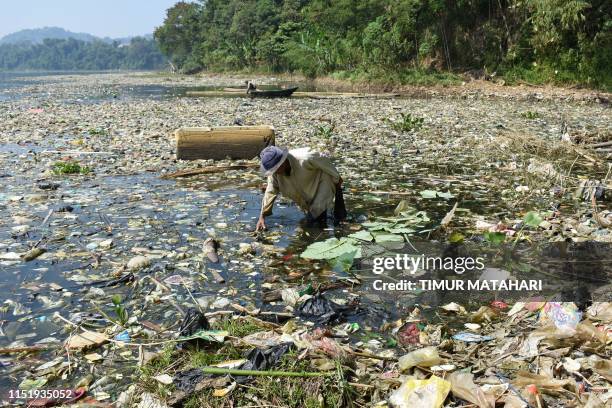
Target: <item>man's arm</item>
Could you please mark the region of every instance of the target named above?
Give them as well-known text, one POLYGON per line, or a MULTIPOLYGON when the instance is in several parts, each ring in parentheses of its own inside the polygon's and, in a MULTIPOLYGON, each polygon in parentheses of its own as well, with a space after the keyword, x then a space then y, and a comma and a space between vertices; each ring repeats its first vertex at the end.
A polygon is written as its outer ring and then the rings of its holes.
POLYGON ((279 193, 278 188, 273 176, 269 176, 265 193, 262 202, 260 216, 256 227, 256 231, 262 230, 266 228, 264 218, 272 213, 272 208, 275 200, 279 193))

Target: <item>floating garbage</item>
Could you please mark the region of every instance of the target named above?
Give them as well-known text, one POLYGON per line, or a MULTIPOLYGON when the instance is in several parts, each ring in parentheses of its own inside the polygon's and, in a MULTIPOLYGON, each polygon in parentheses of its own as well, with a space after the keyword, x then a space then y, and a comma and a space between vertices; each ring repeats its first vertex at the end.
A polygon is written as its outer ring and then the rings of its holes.
MULTIPOLYGON (((36 74, 0 90, 0 289, 0 366, 6 373, 0 383, 6 390, 83 389, 82 405, 176 406, 206 394, 206 405, 285 404, 285 392, 305 391, 298 404, 331 406, 352 403, 357 406, 390 403, 412 406, 565 406, 588 407, 609 405, 612 376, 608 356, 612 318, 608 295, 612 214, 607 201, 610 184, 608 153, 586 147, 603 143, 610 130, 610 111, 592 91, 489 85, 481 89, 471 82, 459 87, 419 88, 418 97, 274 100, 215 98, 187 99, 177 96, 189 86, 242 86, 243 77, 170 75, 143 73, 36 74), (253 235, 260 208, 263 182, 256 153, 240 160, 180 160, 172 134, 177 127, 218 128, 233 124, 274 126, 275 143, 291 148, 308 146, 332 157, 344 180, 348 220, 322 228, 308 225, 296 205, 279 197, 265 230, 253 235), (405 255, 451 258, 485 257, 485 270, 465 271, 461 280, 511 282, 530 279, 543 281, 541 293, 486 291, 376 290, 374 284, 398 285, 404 281, 457 281, 458 274, 438 268, 373 268, 375 260, 405 255), (407 132, 394 125, 397 117, 421 118, 423 124, 407 132), (530 119, 520 113, 537 110, 539 119, 530 119), (571 141, 559 142, 562 128, 571 141)), ((66 403, 50 399, 36 404, 66 403)))
POLYGON ((490 336, 480 335, 472 333, 466 332, 461 332, 452 336, 453 339, 460 341, 471 343, 476 343, 485 341, 489 341, 494 339, 494 337, 490 336))
POLYGON ((406 371, 415 366, 428 367, 439 365, 442 361, 438 353, 436 347, 431 346, 429 347, 425 347, 411 352, 399 358, 399 367, 401 371, 406 371))
POLYGON ((393 407, 400 408, 425 407, 430 408, 438 408, 442 407, 447 396, 451 388, 451 383, 440 378, 435 375, 426 380, 419 380, 412 377, 408 377, 397 390, 391 394, 389 401, 393 407))

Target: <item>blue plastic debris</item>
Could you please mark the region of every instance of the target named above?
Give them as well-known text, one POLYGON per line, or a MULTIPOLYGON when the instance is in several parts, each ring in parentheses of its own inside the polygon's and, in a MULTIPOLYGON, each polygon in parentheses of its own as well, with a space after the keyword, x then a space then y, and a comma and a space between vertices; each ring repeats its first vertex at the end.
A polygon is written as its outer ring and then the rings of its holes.
POLYGON ((493 340, 494 338, 495 337, 481 335, 465 332, 462 332, 455 334, 452 338, 456 340, 462 341, 470 343, 474 343, 493 340))

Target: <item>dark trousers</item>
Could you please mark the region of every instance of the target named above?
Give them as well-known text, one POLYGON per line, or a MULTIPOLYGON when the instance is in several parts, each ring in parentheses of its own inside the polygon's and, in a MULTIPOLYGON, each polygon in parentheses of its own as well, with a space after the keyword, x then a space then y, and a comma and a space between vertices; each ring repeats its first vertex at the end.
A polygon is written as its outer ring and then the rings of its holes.
MULTIPOLYGON (((341 221, 346 219, 347 215, 347 211, 345 205, 342 188, 337 188, 335 194, 334 211, 333 215, 334 223, 337 223, 341 221)), ((324 212, 316 218, 311 218, 309 214, 308 218, 310 223, 323 224, 327 222, 327 212, 324 212)))

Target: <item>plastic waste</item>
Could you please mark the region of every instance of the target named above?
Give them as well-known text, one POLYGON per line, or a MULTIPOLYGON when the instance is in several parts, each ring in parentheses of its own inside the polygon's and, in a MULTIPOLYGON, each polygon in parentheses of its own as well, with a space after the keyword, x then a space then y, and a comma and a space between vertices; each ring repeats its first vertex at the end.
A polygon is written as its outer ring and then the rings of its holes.
POLYGON ((530 386, 535 386, 542 392, 551 393, 555 395, 564 388, 568 389, 569 391, 576 392, 577 390, 576 383, 573 378, 559 379, 552 378, 545 375, 536 374, 525 371, 518 371, 515 378, 512 382, 513 385, 519 388, 530 386))
POLYGON ((582 317, 582 314, 574 303, 570 302, 547 302, 540 311, 540 322, 544 325, 551 321, 558 329, 575 329, 582 317))
POLYGON ((399 358, 399 367, 401 371, 405 371, 411 368, 416 366, 429 367, 439 365, 442 361, 435 347, 429 346, 409 353, 399 358))
POLYGON ((175 374, 173 382, 177 389, 188 393, 193 391, 198 383, 204 378, 208 376, 203 373, 201 369, 194 368, 179 372, 175 374))
POLYGON ((397 334, 397 338, 400 344, 404 345, 415 344, 419 344, 420 334, 419 326, 415 323, 409 323, 411 322, 405 324, 398 330, 397 334))
POLYGON ((485 335, 481 335, 467 332, 462 332, 455 334, 452 338, 456 340, 462 341, 470 343, 474 342, 476 343, 485 341, 489 341, 494 339, 494 337, 485 335))
POLYGON ((344 312, 348 310, 348 308, 344 306, 338 305, 330 301, 321 294, 319 293, 301 303, 296 309, 296 315, 303 319, 315 322, 315 323, 324 325, 336 321, 340 320, 344 312))
MULTIPOLYGON (((188 308, 179 328, 179 337, 187 337, 192 336, 201 330, 208 330, 210 327, 209 323, 204 314, 197 309, 193 308, 188 308)), ((188 345, 195 346, 201 345, 202 339, 192 339, 181 343, 180 347, 184 347, 188 345)))
POLYGON ((396 391, 391 394, 389 401, 393 407, 400 408, 438 408, 442 406, 451 388, 451 383, 440 378, 435 375, 426 380, 419 380, 409 376, 396 391))
MULTIPOLYGON (((286 353, 293 347, 293 343, 289 342, 285 342, 266 349, 256 348, 252 350, 247 357, 247 361, 239 368, 245 370, 268 370, 276 365, 276 364, 282 357, 286 353)), ((239 383, 244 383, 250 380, 252 378, 244 376, 234 379, 239 383)))
POLYGON ((129 343, 131 340, 129 333, 126 329, 115 336, 115 340, 127 343, 129 343))
POLYGON ((471 317, 471 321, 477 323, 485 322, 490 322, 495 319, 499 316, 499 311, 491 308, 487 306, 481 306, 478 311, 475 312, 471 317))
POLYGON ((492 397, 490 398, 484 393, 482 389, 473 382, 473 374, 465 372, 453 372, 448 376, 448 380, 451 384, 451 391, 454 396, 474 404, 481 408, 495 408, 495 401, 492 397))
POLYGON ((203 245, 203 251, 204 253, 212 263, 217 263, 219 262, 219 258, 217 252, 217 251, 219 247, 219 243, 215 240, 213 238, 209 238, 207 239, 206 239, 203 245))

